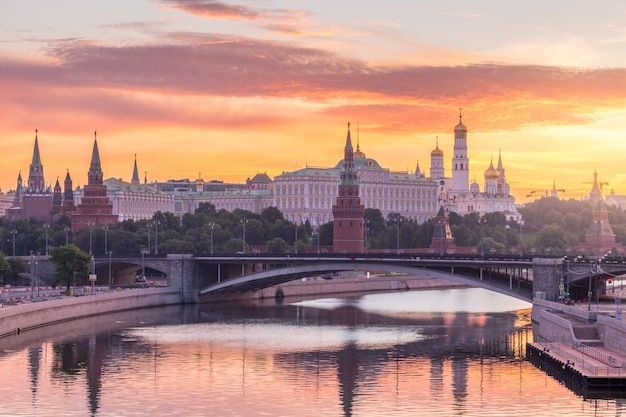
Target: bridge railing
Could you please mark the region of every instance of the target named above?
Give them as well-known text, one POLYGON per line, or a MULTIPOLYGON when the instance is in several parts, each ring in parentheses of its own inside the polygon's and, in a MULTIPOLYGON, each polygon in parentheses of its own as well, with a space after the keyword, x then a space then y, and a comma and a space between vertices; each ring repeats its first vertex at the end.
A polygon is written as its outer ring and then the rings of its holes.
MULTIPOLYGON (((570 346, 570 344, 561 344, 554 342, 544 342, 538 342, 535 344, 542 346, 546 352, 556 354, 567 361, 568 364, 586 370, 590 375, 599 376, 626 376, 626 371, 622 367, 606 366, 598 365, 588 358, 592 356, 587 357, 585 353, 582 352, 578 355, 567 349, 563 346, 570 346)), ((592 359, 599 360, 596 357, 592 359)))
POLYGON ((577 341, 572 341, 572 347, 577 350, 586 355, 596 359, 610 366, 615 367, 619 367, 618 360, 613 356, 592 347, 584 344, 577 341))

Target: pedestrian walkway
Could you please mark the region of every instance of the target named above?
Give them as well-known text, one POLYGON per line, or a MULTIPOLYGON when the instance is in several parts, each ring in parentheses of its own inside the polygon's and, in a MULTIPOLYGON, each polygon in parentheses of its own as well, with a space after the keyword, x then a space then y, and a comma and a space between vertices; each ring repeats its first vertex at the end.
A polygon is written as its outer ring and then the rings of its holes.
MULTIPOLYGON (((613 395, 626 396, 626 356, 623 350, 618 351, 605 346, 600 336, 596 323, 582 317, 578 317, 574 314, 554 309, 550 313, 562 320, 570 321, 573 334, 573 340, 565 342, 538 340, 527 345, 527 359, 535 365, 549 374, 562 381, 572 390, 587 397, 591 392, 605 395, 608 391, 613 395)), ((604 316, 611 310, 615 312, 616 304, 606 304, 602 306, 597 306, 595 310, 604 316)), ((588 310, 580 306, 576 307, 582 310, 588 310)))

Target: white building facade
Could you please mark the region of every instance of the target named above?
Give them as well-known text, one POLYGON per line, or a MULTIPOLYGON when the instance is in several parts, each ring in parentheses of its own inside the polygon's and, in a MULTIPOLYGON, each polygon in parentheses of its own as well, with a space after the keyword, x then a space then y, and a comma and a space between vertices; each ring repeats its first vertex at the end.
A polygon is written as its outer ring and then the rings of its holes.
POLYGON ((442 167, 443 153, 438 146, 431 153, 431 177, 437 183, 438 189, 439 204, 460 215, 464 215, 477 212, 481 217, 486 214, 496 212, 503 213, 507 220, 519 222, 523 219, 515 205, 515 199, 510 193, 510 186, 506 181, 505 170, 502 163, 501 153, 499 153, 497 169, 493 167, 493 161, 484 173, 484 184, 482 193, 480 189, 480 185, 475 181, 469 186, 469 159, 467 155, 468 146, 467 141, 467 128, 462 122, 462 115, 460 115, 458 124, 454 129, 455 138, 454 147, 454 155, 452 159, 452 178, 447 178, 442 167))
MULTIPOLYGON (((414 173, 396 172, 381 167, 376 160, 366 157, 358 144, 354 156, 354 165, 358 176, 360 201, 367 208, 380 210, 384 218, 393 213, 398 213, 404 217, 420 224, 435 216, 438 210, 437 199, 437 184, 423 175, 418 166, 414 173)), ((274 204, 289 221, 302 222, 308 220, 313 227, 333 220, 332 207, 336 200, 343 162, 341 159, 334 168, 315 168, 309 167, 291 172, 284 172, 274 178, 274 204)))

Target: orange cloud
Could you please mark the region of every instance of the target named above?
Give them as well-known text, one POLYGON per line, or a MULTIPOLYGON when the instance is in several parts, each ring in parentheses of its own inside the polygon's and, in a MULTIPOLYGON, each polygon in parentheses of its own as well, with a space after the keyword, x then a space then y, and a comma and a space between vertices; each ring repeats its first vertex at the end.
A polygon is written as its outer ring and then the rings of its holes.
MULTIPOLYGON (((510 133, 541 127, 592 126, 601 115, 623 109, 626 102, 626 69, 614 68, 579 69, 575 68, 487 63, 460 66, 376 65, 318 48, 308 48, 282 42, 261 41, 243 37, 178 32, 164 34, 152 43, 114 46, 83 39, 52 40, 45 49, 47 61, 5 60, 0 61, 0 111, 3 115, 2 137, 23 137, 19 159, 6 160, 2 178, 4 190, 13 186, 19 168, 26 172, 32 148, 32 131, 39 128, 54 144, 83 140, 86 150, 76 157, 88 159, 92 130, 102 130, 111 147, 119 146, 113 161, 103 159, 107 172, 115 176, 129 172, 133 153, 138 152, 145 162, 169 156, 171 167, 156 163, 148 168, 150 178, 194 176, 199 170, 211 178, 240 181, 258 169, 273 175, 305 165, 332 165, 340 158, 345 122, 359 120, 369 143, 365 151, 391 169, 414 168, 416 159, 421 159, 421 170, 428 170, 428 153, 434 144, 434 135, 450 134, 459 107, 464 107, 471 135, 510 133), (143 138, 127 156, 129 137, 143 138), (185 142, 194 153, 180 147, 185 142), (412 148, 416 136, 422 142, 412 148)), ((524 156, 508 155, 500 137, 481 144, 488 151, 479 149, 475 141, 471 145, 479 182, 481 172, 489 163, 489 154, 503 146, 509 175, 522 175, 526 182, 534 175, 524 156)), ((68 158, 49 150, 44 156, 47 176, 64 174, 68 158)), ((0 149, 3 155, 15 154, 15 143, 2 143, 0 149)), ((591 151, 580 151, 591 161, 604 161, 591 151)), ((537 189, 537 185, 525 183, 512 189, 537 189)), ((534 154, 547 157, 550 152, 541 148, 534 154)), ((552 184, 541 177, 542 188, 552 184)), ((551 168, 565 161, 557 158, 551 168)), ((78 174, 82 175, 87 170, 80 165, 78 174)), ((104 157, 107 145, 100 146, 104 157)))

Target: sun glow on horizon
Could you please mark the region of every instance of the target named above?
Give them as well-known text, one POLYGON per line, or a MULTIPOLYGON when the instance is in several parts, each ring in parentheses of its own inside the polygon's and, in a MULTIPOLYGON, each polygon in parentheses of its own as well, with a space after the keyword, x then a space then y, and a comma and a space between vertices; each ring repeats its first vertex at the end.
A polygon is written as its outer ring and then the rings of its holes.
POLYGON ((549 190, 555 181, 564 198, 582 198, 595 168, 616 193, 626 194, 626 183, 620 157, 626 149, 622 134, 626 129, 626 58, 620 53, 626 41, 616 22, 626 17, 626 9, 613 6, 564 8, 556 4, 532 18, 500 4, 422 4, 394 3, 395 7, 371 5, 361 8, 357 17, 349 7, 321 2, 299 9, 282 0, 272 0, 264 6, 139 0, 130 7, 118 1, 97 6, 97 13, 74 4, 74 15, 58 15, 60 8, 41 2, 41 16, 34 16, 17 2, 3 10, 0 23, 7 46, 0 59, 0 109, 2 113, 0 183, 3 192, 14 188, 18 173, 28 174, 35 129, 39 129, 41 153, 47 182, 52 183, 69 169, 78 185, 86 182, 93 131, 97 130, 105 177, 130 178, 135 153, 149 181, 196 177, 240 183, 256 172, 266 172, 271 177, 309 165, 333 167, 341 158, 347 122, 358 123, 362 151, 391 171, 412 172, 417 164, 428 175, 436 136, 445 155, 446 176, 450 174, 453 132, 459 106, 469 130, 470 179, 482 184, 484 171, 501 150, 507 178, 518 203, 524 203, 531 191, 549 190))

